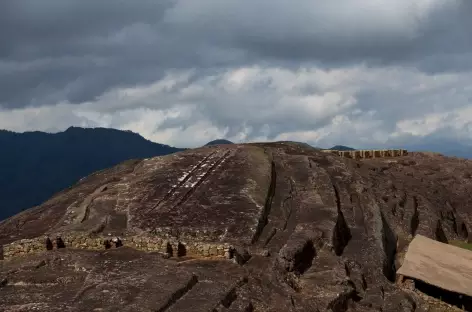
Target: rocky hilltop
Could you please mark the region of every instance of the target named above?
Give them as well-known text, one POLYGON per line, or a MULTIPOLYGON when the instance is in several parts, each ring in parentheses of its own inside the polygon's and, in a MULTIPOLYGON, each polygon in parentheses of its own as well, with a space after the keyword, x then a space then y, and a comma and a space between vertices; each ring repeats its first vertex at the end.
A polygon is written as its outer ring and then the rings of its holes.
POLYGON ((0 223, 0 243, 3 247, 0 271, 0 311, 327 311, 427 311, 429 304, 427 298, 395 286, 395 276, 409 242, 418 234, 443 242, 468 241, 472 227, 472 161, 424 153, 410 153, 401 156, 366 159, 350 159, 299 144, 284 142, 280 143, 221 145, 189 150, 166 156, 125 162, 115 167, 92 174, 39 206, 25 211, 0 223))

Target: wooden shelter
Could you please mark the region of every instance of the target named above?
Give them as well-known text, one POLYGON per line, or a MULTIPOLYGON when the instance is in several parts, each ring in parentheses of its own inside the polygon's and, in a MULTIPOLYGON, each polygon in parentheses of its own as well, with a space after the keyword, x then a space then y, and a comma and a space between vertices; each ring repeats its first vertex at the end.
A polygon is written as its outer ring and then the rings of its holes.
MULTIPOLYGON (((397 272, 397 280, 400 284, 405 280, 411 280, 434 294, 428 294, 437 297, 458 298, 461 302, 456 302, 461 305, 472 300, 472 251, 436 241, 420 235, 416 235, 409 246, 403 263, 397 272)), ((420 290, 419 287, 415 287, 420 290)))

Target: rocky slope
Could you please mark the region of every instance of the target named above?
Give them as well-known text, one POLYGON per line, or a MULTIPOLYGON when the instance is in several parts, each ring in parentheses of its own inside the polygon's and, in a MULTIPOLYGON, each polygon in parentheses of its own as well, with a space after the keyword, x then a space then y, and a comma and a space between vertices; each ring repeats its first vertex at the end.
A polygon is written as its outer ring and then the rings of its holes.
POLYGON ((95 173, 41 205, 21 213, 0 223, 0 239, 5 256, 0 268, 0 310, 11 311, 352 311, 426 311, 424 296, 403 292, 392 283, 406 247, 414 234, 420 234, 442 241, 469 239, 472 226, 472 161, 415 152, 403 157, 357 160, 343 158, 301 145, 285 142, 261 144, 223 145, 190 150, 167 156, 125 162, 113 168, 95 173), (118 236, 124 246, 114 248, 105 240, 118 236), (59 247, 56 251, 55 237, 61 237, 59 247))

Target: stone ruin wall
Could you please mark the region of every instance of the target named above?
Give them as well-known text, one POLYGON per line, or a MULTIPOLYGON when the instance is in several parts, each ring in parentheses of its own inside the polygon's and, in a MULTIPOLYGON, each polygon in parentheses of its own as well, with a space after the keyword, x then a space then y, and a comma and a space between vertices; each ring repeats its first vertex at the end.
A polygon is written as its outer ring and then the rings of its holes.
POLYGON ((408 151, 404 149, 388 149, 384 150, 358 150, 350 151, 328 150, 323 150, 324 152, 334 154, 343 157, 357 159, 379 158, 407 156, 408 155, 408 151))
MULTIPOLYGON (((129 247, 146 252, 156 252, 168 255, 172 257, 188 256, 193 257, 212 257, 231 258, 232 248, 228 243, 211 243, 195 241, 181 241, 167 237, 163 237, 143 235, 134 235, 136 236, 120 237, 122 244, 129 247)), ((8 259, 33 253, 38 253, 47 252, 46 241, 46 236, 36 238, 19 240, 3 246, 3 259, 8 259)), ((91 236, 87 234, 82 234, 72 234, 61 236, 65 246, 64 248, 88 250, 106 250, 105 241, 113 238, 109 236, 91 236)), ((50 237, 53 244, 53 249, 59 249, 55 241, 55 237, 50 237)))
POLYGON ((220 228, 213 228, 207 227, 202 229, 200 228, 184 227, 182 226, 177 228, 168 226, 169 227, 159 227, 153 230, 150 234, 158 237, 165 238, 169 240, 192 241, 206 242, 215 241, 221 241, 226 237, 226 232, 220 228))

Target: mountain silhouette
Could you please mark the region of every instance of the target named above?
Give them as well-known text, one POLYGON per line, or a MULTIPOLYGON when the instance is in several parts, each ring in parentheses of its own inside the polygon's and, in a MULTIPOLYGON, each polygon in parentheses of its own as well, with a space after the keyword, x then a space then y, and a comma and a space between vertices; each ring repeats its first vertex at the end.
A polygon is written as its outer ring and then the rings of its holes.
POLYGON ((228 140, 224 139, 219 139, 211 141, 204 145, 206 146, 210 146, 224 144, 234 144, 234 143, 228 140))
POLYGON ((96 171, 111 167, 126 160, 137 158, 145 158, 169 154, 184 150, 182 149, 152 142, 133 132, 102 128, 86 128, 72 127, 63 132, 55 133, 33 132, 17 133, 0 129, 0 194, 0 221, 23 210, 40 204, 56 193, 71 186, 80 179, 96 171))

